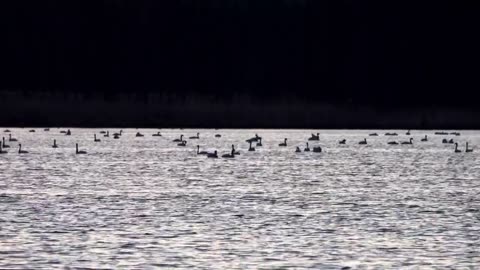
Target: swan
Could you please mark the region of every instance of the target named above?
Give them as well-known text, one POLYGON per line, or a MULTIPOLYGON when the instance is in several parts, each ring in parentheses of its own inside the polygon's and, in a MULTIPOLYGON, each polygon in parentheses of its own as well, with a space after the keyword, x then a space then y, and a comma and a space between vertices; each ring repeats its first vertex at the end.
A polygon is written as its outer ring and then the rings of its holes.
POLYGON ((78 144, 77 142, 76 147, 76 154, 87 154, 87 152, 85 151, 79 151, 78 144))
POLYGON ((136 135, 136 137, 144 137, 144 135, 139 132, 137 132, 136 135))
POLYGON ((315 136, 315 134, 311 134, 311 137, 307 140, 312 141, 318 141, 319 139, 319 134, 318 132, 315 136))
POLYGON ((449 144, 453 144, 454 143, 453 139, 450 139, 448 142, 449 144))
POLYGON ((220 138, 221 136, 221 134, 215 134, 215 138, 220 138))
POLYGON ((262 142, 262 138, 259 138, 259 140, 256 145, 258 147, 262 147, 263 146, 262 142))
POLYGON ((197 133, 197 134, 198 135, 189 137, 189 139, 199 139, 199 134, 201 133, 197 133))
POLYGON ((367 143, 367 141, 365 137, 364 140, 359 142, 358 144, 362 145, 366 145, 367 143))
POLYGON ((458 143, 455 143, 455 148, 454 152, 456 153, 460 153, 462 151, 458 149, 458 143))
POLYGON ((385 133, 385 136, 398 136, 398 134, 396 133, 385 133))
POLYGON ((248 151, 255 151, 255 149, 256 148, 252 147, 252 142, 249 143, 249 147, 248 151))
POLYGON ((2 137, 2 147, 5 148, 10 148, 10 146, 5 143, 5 139, 6 138, 2 137))
POLYGON ((409 129, 406 134, 406 135, 410 135, 410 131, 412 130, 409 129))
POLYGON ((118 137, 122 135, 123 130, 121 130, 118 132, 113 134, 113 135, 118 137))
POLYGON ((68 129, 65 135, 70 136, 71 134, 71 133, 70 129, 68 129))
POLYGON ((209 153, 207 154, 207 158, 218 158, 218 155, 216 149, 213 153, 209 153))
POLYGON ((183 142, 183 134, 179 136, 181 137, 178 139, 174 139, 173 142, 183 142))
POLYGON ((197 145, 197 155, 208 155, 209 153, 205 151, 200 151, 200 147, 201 146, 197 145))
POLYGON ((473 149, 469 148, 468 146, 468 142, 466 142, 466 148, 465 152, 473 152, 473 149))
POLYGON ((448 142, 448 140, 444 138, 442 141, 442 143, 447 144, 448 142))
POLYGON ((50 131, 50 128, 45 128, 44 130, 45 132, 50 131))
POLYGON ((31 133, 37 132, 33 129, 28 131, 30 132, 31 133))
POLYGON ((23 150, 22 151, 22 146, 23 145, 19 144, 19 148, 18 153, 21 154, 26 154, 30 152, 23 150))
POLYGON ((66 134, 66 131, 63 130, 59 132, 62 134, 66 134))
POLYGON ((58 144, 57 146, 56 141, 55 139, 52 146, 52 148, 58 148, 58 144))
POLYGON ((301 151, 299 147, 297 146, 295 151, 296 153, 300 153, 301 151))
POLYGON ((404 145, 409 145, 413 144, 413 138, 410 138, 409 141, 405 141, 400 144, 404 145))
POLYGON ((397 145, 399 144, 395 141, 391 141, 387 143, 390 145, 397 145))
POLYGON ((376 133, 373 133, 369 134, 369 136, 378 136, 378 134, 376 133))
POLYGON ((115 139, 119 139, 120 137, 120 135, 118 134, 114 134, 113 138, 115 139))
POLYGON ((424 142, 428 141, 427 135, 425 135, 425 137, 420 140, 423 142, 424 142))
POLYGON ((5 133, 9 133, 12 132, 8 129, 5 129, 4 131, 5 133))
POLYGON ((283 143, 280 143, 279 146, 282 147, 286 147, 287 145, 287 138, 285 138, 283 143))
POLYGON ((106 134, 106 131, 103 131, 103 130, 98 133, 102 134, 106 134))
POLYGON ((99 138, 98 140, 95 133, 94 136, 94 142, 100 142, 101 141, 99 138))
POLYGON ((235 156, 235 150, 234 145, 232 145, 232 149, 230 154, 226 154, 222 155, 222 158, 234 158, 235 156))
POLYGON ((321 153, 322 152, 322 148, 319 146, 315 147, 313 147, 313 152, 316 153, 321 153))
POLYGON ((3 150, 2 147, 1 143, 0 145, 0 154, 5 154, 9 152, 3 150))
POLYGON ((309 152, 310 150, 308 142, 306 144, 306 148, 304 150, 305 152, 309 152))
POLYGON ((157 133, 152 135, 153 136, 159 137, 162 136, 159 130, 157 133))
POLYGON ((339 144, 346 144, 346 139, 343 139, 339 141, 339 144))
POLYGON ((262 138, 257 135, 259 134, 255 134, 255 137, 253 137, 249 139, 246 140, 246 142, 258 142, 260 139, 260 142, 262 138))
POLYGON ((182 141, 182 142, 177 144, 178 146, 182 146, 182 147, 186 146, 187 142, 188 141, 182 141))
POLYGON ((109 132, 108 130, 105 134, 104 132, 104 137, 109 137, 109 132))
POLYGON ((16 142, 17 140, 18 139, 12 138, 11 134, 9 134, 9 141, 12 142, 16 142))

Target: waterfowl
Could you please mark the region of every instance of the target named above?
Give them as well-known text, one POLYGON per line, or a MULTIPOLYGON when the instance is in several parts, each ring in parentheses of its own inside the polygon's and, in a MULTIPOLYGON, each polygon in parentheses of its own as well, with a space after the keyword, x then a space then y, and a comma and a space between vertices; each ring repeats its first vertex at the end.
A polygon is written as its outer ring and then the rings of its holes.
POLYGON ((152 136, 158 137, 162 136, 159 130, 156 134, 152 134, 152 136))
MULTIPOLYGON (((117 133, 114 133, 113 135, 118 137, 122 135, 123 130, 121 130, 117 133)), ((107 133, 108 135, 108 130, 107 133)))
POLYGON ((248 151, 255 151, 255 149, 256 148, 252 147, 252 142, 249 143, 249 147, 248 151))
POLYGON ((282 147, 286 147, 287 145, 287 138, 285 138, 283 143, 280 143, 279 146, 282 147))
POLYGON ((189 137, 189 139, 199 139, 199 134, 201 133, 197 133, 197 134, 198 135, 189 137))
POLYGON ((234 158, 235 156, 235 150, 234 145, 232 145, 232 149, 230 154, 226 154, 222 155, 222 158, 234 158))
POLYGON ((87 154, 87 152, 82 150, 83 151, 79 151, 78 144, 77 142, 76 147, 76 154, 87 154))
POLYGON ((100 142, 101 141, 99 138, 98 140, 95 133, 94 136, 94 142, 100 142))
POLYGON ((10 148, 10 146, 5 143, 5 139, 6 138, 2 137, 2 147, 5 148, 10 148))
POLYGON ((44 130, 45 132, 50 131, 50 128, 45 128, 44 130))
POLYGON ((30 132, 31 133, 37 132, 33 129, 28 131, 30 132))
POLYGON ((400 144, 404 145, 409 145, 413 144, 413 138, 410 138, 409 141, 405 141, 400 144))
POLYGON ((312 133, 310 138, 307 140, 312 141, 318 141, 319 139, 319 133, 316 134, 316 135, 312 133))
POLYGON ((248 139, 245 141, 249 143, 252 142, 257 142, 262 139, 262 138, 257 135, 259 134, 255 134, 255 137, 253 137, 249 139, 248 139))
POLYGON ((423 142, 424 142, 428 141, 427 135, 425 135, 425 137, 420 140, 423 142))
POLYGON ((137 132, 136 135, 136 137, 144 137, 144 135, 139 132, 137 132))
POLYGON ((385 136, 398 136, 398 134, 396 133, 385 133, 385 136))
POLYGON ((13 138, 10 133, 9 136, 9 141, 11 142, 15 142, 18 140, 14 138, 13 138))
POLYGON ((187 142, 188 141, 182 141, 182 142, 177 144, 177 146, 182 146, 182 147, 186 146, 187 142))
POLYGON ((321 153, 322 152, 322 148, 319 146, 315 147, 313 147, 313 152, 316 153, 321 153))
POLYGON ((309 152, 310 150, 308 142, 306 144, 306 148, 304 150, 305 152, 309 152))
POLYGON ((68 129, 65 135, 70 136, 71 134, 71 133, 70 129, 68 129))
POLYGON ((455 148, 454 152, 456 153, 460 153, 462 151, 458 149, 458 143, 455 143, 455 148))
POLYGON ((12 132, 8 129, 5 129, 4 131, 5 133, 9 133, 12 132))
POLYGON ((25 154, 30 152, 23 150, 22 151, 22 146, 23 145, 19 144, 19 148, 18 153, 21 154, 25 154))
POLYGON ((98 133, 102 134, 106 134, 106 131, 103 131, 103 130, 98 133))
POLYGON ((105 132, 103 136, 105 137, 109 137, 109 131, 106 132, 106 134, 105 132))
POLYGON ((359 142, 358 144, 362 145, 366 145, 367 143, 367 141, 365 137, 364 140, 359 142))
POLYGON ((437 132, 433 133, 436 135, 448 135, 448 132, 437 132))
POLYGON ((0 154, 5 154, 9 152, 3 150, 2 147, 1 143, 0 145, 0 154))
POLYGON ((300 153, 301 151, 299 147, 297 146, 295 151, 296 153, 300 153))
POLYGON ((391 141, 386 144, 393 145, 397 145, 399 144, 395 141, 391 141))
POLYGON ((410 134, 410 129, 409 129, 406 134, 407 135, 409 136, 410 134))
POLYGON ((220 138, 221 136, 221 134, 215 134, 215 138, 220 138))
POLYGON ((449 144, 453 144, 454 143, 453 139, 450 139, 448 142, 449 144))
POLYGON ((378 136, 378 134, 376 133, 373 133, 369 134, 369 136, 378 136))
POLYGON ((59 132, 62 134, 66 134, 66 131, 63 130, 59 132))
POLYGON ((179 136, 181 137, 178 139, 174 139, 173 142, 183 142, 183 134, 179 136))
POLYGON ((121 137, 118 135, 114 135, 113 138, 115 139, 119 139, 121 137))
POLYGON ((207 154, 207 158, 218 158, 218 155, 216 149, 213 153, 209 153, 207 154))
POLYGON ((339 141, 339 144, 346 144, 346 139, 343 139, 339 141))
POLYGON ((442 143, 447 144, 448 143, 447 139, 444 138, 442 141, 442 143))
POLYGON ((52 148, 58 148, 58 144, 57 146, 56 141, 55 139, 53 142, 52 148))
POLYGON ((262 142, 262 138, 259 138, 259 139, 256 145, 258 147, 262 147, 263 146, 262 142))
POLYGON ((201 146, 197 145, 197 155, 208 155, 209 153, 205 151, 200 151, 200 147, 201 146))
POLYGON ((473 152, 473 149, 469 148, 468 146, 468 142, 466 142, 466 148, 465 152, 473 152))

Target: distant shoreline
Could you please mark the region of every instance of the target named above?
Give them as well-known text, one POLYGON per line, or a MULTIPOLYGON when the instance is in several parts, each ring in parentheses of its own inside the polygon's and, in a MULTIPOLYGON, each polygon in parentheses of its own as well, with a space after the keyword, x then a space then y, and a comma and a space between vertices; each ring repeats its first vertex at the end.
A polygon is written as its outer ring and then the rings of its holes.
POLYGON ((72 93, 53 93, 42 92, 27 96, 17 91, 0 91, 0 126, 9 127, 77 127, 164 128, 234 128, 289 129, 402 129, 451 130, 480 129, 480 111, 457 108, 376 108, 367 105, 335 104, 301 100, 293 97, 283 97, 275 100, 261 101, 252 96, 244 95, 226 99, 217 99, 196 95, 181 96, 161 94, 153 94, 145 95, 141 98, 134 94, 120 94, 110 99, 95 94, 88 96, 72 93))

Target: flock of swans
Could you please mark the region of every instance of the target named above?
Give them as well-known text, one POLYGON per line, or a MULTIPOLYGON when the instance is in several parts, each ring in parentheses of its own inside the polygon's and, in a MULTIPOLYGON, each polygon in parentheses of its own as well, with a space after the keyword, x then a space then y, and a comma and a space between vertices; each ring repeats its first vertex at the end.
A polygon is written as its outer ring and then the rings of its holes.
MULTIPOLYGON (((321 153, 323 149, 319 146, 314 146, 311 150, 310 148, 309 141, 320 141, 320 133, 312 134, 305 143, 306 145, 302 152, 308 152, 321 153)), ((255 133, 255 136, 246 140, 249 145, 248 152, 255 151, 255 147, 262 147, 262 137, 255 133)), ((200 147, 198 144, 196 155, 203 155, 209 158, 219 158, 217 150, 212 152, 200 151, 200 147)), ((413 145, 414 138, 409 138, 409 140, 398 142, 395 140, 391 140, 386 143, 389 145, 413 145)), ((235 156, 240 155, 239 151, 235 149, 235 145, 232 145, 229 153, 222 155, 221 158, 235 158, 235 156)), ((456 145, 452 152, 457 153, 463 152, 458 148, 459 144, 452 139, 448 140, 445 137, 442 141, 443 144, 449 144, 456 145)), ((177 147, 184 147, 188 145, 183 134, 180 137, 172 140, 173 143, 177 143, 177 147)), ((6 154, 9 152, 4 149, 10 148, 6 141, 5 137, 2 137, 2 141, 0 144, 0 154, 6 154)), ((8 134, 8 142, 19 142, 16 138, 12 137, 11 131, 7 129, 3 131, 8 134)), ((460 136, 460 133, 456 132, 435 132, 435 135, 449 135, 460 136)), ((286 138, 278 144, 278 147, 288 147, 288 138, 286 138)), ((28 154, 29 152, 22 149, 22 144, 18 143, 18 154, 28 154)), ((88 153, 83 150, 79 150, 79 146, 77 142, 75 154, 80 155, 88 153)), ((121 129, 118 133, 113 133, 113 139, 120 139, 123 132, 121 129)), ((473 152, 473 148, 469 148, 468 142, 466 142, 464 152, 469 153, 473 152)), ((196 135, 189 137, 189 140, 200 140, 200 133, 196 133, 196 135)), ((66 136, 70 136, 72 134, 70 129, 59 131, 66 136)), ((358 142, 358 145, 367 145, 369 141, 365 138, 358 142)), ((110 131, 99 131, 106 138, 110 137, 110 131)), ((97 134, 93 134, 93 142, 101 142, 100 138, 97 137, 97 134)), ((385 133, 384 136, 394 137, 399 135, 396 133, 385 133)), ((343 145, 347 143, 347 139, 338 140, 338 144, 343 145)), ((153 137, 162 137, 160 130, 156 133, 152 134, 153 137)), ((54 139, 51 148, 58 148, 57 141, 54 139)), ((426 134, 420 141, 421 143, 429 140, 426 134)), ((297 145, 294 152, 301 153, 302 149, 297 145)), ((139 132, 137 132, 134 137, 144 137, 145 135, 139 132)), ((372 133, 368 135, 371 137, 379 136, 379 133, 372 133)), ((222 134, 215 134, 214 138, 221 138, 222 134)), ((49 127, 44 129, 45 132, 50 131, 49 127)), ((407 137, 411 134, 410 130, 406 133, 407 137)), ((37 132, 33 129, 28 132, 37 132)))

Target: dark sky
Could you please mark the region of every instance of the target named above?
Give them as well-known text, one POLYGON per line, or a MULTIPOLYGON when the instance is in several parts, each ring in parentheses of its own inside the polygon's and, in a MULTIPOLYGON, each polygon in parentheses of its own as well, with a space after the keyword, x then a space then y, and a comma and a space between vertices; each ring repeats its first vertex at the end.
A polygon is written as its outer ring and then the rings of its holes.
POLYGON ((476 1, 423 1, 291 0, 166 0, 51 0, 37 1, 17 0, 0 2, 1 39, 0 43, 1 89, 116 92, 121 91, 182 91, 227 96, 233 93, 250 93, 266 99, 290 93, 304 99, 342 103, 367 104, 377 106, 475 106, 475 100, 466 96, 479 88, 479 32, 480 10, 476 1))

